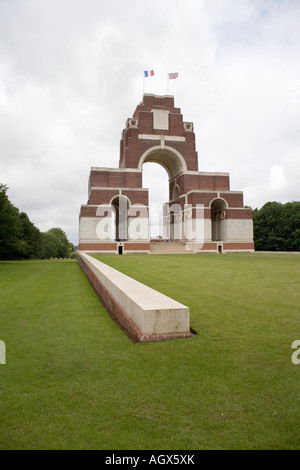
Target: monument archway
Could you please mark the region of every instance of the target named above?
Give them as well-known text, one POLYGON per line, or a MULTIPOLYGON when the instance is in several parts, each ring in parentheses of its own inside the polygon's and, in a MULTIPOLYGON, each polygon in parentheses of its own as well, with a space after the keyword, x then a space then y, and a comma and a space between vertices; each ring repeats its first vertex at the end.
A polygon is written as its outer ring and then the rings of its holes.
POLYGON ((91 168, 89 180, 89 195, 87 204, 81 206, 79 230, 79 250, 117 253, 117 243, 113 240, 99 239, 96 228, 99 221, 97 214, 106 212, 96 210, 100 206, 115 200, 115 207, 118 211, 120 197, 126 197, 130 202, 128 221, 129 230, 124 242, 124 253, 139 252, 150 253, 149 212, 149 198, 148 189, 143 187, 142 171, 145 163, 152 162, 161 165, 167 172, 169 180, 169 205, 173 204, 174 214, 168 215, 171 226, 176 217, 179 219, 187 214, 193 224, 197 219, 197 214, 201 213, 202 221, 201 239, 188 239, 184 236, 177 235, 183 244, 187 242, 194 251, 218 252, 218 244, 221 237, 223 251, 254 251, 252 213, 251 209, 244 207, 242 191, 230 191, 229 173, 198 172, 198 154, 196 150, 193 122, 184 122, 180 108, 174 107, 174 96, 157 96, 150 94, 145 94, 135 110, 132 117, 127 119, 125 127, 121 133, 119 168, 91 168), (197 207, 201 207, 200 213, 197 207))
POLYGON ((212 236, 212 241, 222 241, 226 240, 226 214, 227 204, 225 200, 220 198, 217 198, 212 201, 210 205, 211 209, 212 236))
POLYGON ((163 168, 168 176, 168 188, 167 195, 164 200, 160 199, 159 204, 152 204, 151 195, 149 193, 149 224, 150 234, 154 235, 154 237, 159 234, 164 238, 174 240, 180 240, 181 236, 174 229, 175 225, 174 221, 179 218, 181 209, 179 204, 180 190, 178 184, 174 186, 171 182, 175 181, 177 176, 186 172, 186 162, 179 152, 169 147, 156 146, 147 150, 141 157, 138 166, 144 173, 145 164, 149 163, 153 163, 163 168), (157 225, 159 223, 160 227, 156 234, 152 230, 152 223, 157 225), (152 213, 155 209, 156 213, 152 213), (169 223, 169 227, 165 226, 169 223))
POLYGON ((172 198, 173 201, 175 202, 179 202, 180 190, 178 185, 175 185, 173 189, 172 198))
POLYGON ((187 171, 186 163, 183 157, 179 152, 174 149, 170 147, 162 146, 155 146, 149 148, 141 157, 138 164, 138 168, 142 171, 143 164, 150 162, 157 163, 165 168, 168 174, 170 181, 175 179, 179 175, 187 171))
POLYGON ((162 226, 163 214, 163 205, 169 201, 169 177, 165 167, 155 162, 147 162, 143 164, 142 171, 142 187, 148 189, 149 207, 149 229, 150 239, 154 239, 156 240, 162 238, 163 234, 162 226))
POLYGON ((121 195, 117 195, 112 198, 111 203, 112 208, 114 212, 112 219, 112 223, 114 228, 114 241, 126 241, 128 238, 128 211, 130 207, 130 200, 126 197, 121 195))

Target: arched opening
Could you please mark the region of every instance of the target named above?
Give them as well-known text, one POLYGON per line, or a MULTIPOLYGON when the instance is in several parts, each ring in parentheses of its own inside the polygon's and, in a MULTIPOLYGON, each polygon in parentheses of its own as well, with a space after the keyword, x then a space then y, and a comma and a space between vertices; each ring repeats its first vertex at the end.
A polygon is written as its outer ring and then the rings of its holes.
POLYGON ((112 207, 114 211, 114 225, 115 241, 126 241, 128 237, 128 210, 130 206, 129 199, 124 196, 115 196, 111 202, 112 207))
POLYGON ((173 193, 172 198, 173 202, 179 202, 180 192, 179 186, 177 185, 176 185, 173 190, 173 193))
POLYGON ((147 150, 141 157, 139 163, 139 167, 143 172, 143 187, 149 188, 150 227, 150 236, 154 238, 163 236, 169 238, 173 238, 172 232, 168 234, 163 227, 163 221, 166 222, 166 218, 164 215, 163 205, 172 200, 178 203, 180 194, 178 185, 176 185, 171 195, 169 187, 171 181, 174 181, 178 176, 187 171, 186 162, 180 153, 176 150, 167 146, 162 142, 160 146, 155 146, 147 150))
POLYGON ((212 241, 222 241, 226 239, 225 227, 225 223, 227 204, 225 200, 220 198, 214 199, 211 203, 211 211, 212 237, 212 241))
POLYGON ((163 236, 163 204, 169 201, 169 184, 168 175, 165 169, 159 163, 148 162, 143 164, 143 188, 149 188, 149 210, 150 238, 159 238, 163 236))
POLYGON ((169 176, 169 180, 173 180, 181 174, 187 171, 187 166, 185 161, 182 155, 176 150, 163 144, 164 145, 153 147, 147 150, 140 158, 138 168, 142 170, 143 165, 148 162, 153 162, 158 163, 165 168, 169 176))

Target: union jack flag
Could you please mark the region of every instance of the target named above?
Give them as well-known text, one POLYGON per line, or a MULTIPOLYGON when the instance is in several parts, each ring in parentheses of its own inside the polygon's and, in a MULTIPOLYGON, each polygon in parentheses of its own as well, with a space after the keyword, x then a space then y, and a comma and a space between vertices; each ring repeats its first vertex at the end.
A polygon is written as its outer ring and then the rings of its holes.
POLYGON ((178 73, 169 73, 169 79, 174 79, 178 78, 178 73))

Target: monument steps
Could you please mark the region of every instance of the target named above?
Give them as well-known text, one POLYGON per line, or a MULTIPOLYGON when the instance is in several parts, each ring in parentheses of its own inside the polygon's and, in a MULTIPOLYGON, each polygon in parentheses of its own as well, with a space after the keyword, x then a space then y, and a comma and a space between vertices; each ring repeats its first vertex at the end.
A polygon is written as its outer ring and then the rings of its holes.
POLYGON ((187 249, 186 250, 186 245, 183 243, 179 241, 154 241, 150 243, 150 254, 194 254, 193 250, 187 249))

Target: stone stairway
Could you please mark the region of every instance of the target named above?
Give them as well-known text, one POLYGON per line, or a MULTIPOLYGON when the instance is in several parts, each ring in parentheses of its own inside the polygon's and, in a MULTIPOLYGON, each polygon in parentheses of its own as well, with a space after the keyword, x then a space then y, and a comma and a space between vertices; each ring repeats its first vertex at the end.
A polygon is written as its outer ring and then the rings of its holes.
POLYGON ((195 253, 191 250, 186 248, 184 244, 178 241, 170 241, 168 242, 164 241, 160 241, 158 242, 151 242, 150 245, 150 254, 191 254, 195 253))

